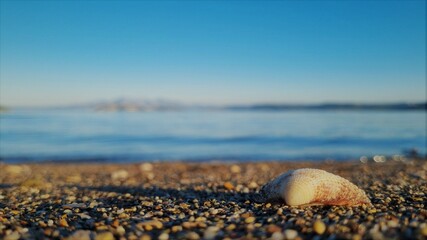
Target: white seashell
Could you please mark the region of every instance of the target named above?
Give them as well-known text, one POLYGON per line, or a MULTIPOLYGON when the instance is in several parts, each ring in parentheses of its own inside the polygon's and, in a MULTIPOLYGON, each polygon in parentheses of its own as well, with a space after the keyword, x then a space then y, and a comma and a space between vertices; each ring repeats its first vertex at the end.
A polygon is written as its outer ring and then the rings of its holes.
POLYGON ((364 204, 371 204, 369 199, 366 195, 364 191, 360 189, 349 181, 341 177, 319 169, 315 169, 303 168, 305 169, 292 170, 282 174, 263 186, 260 192, 261 198, 260 200, 267 201, 279 201, 284 200, 287 205, 295 206, 302 205, 347 205, 352 206, 364 204))

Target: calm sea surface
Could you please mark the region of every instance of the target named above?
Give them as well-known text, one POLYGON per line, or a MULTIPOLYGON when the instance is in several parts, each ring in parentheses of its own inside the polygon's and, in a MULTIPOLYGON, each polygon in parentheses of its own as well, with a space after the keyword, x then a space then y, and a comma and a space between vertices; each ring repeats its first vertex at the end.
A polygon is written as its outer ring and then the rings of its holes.
POLYGON ((282 112, 230 111, 141 112, 137 113, 124 112, 116 113, 95 112, 78 110, 68 111, 22 111, 9 112, 0 114, 0 158, 5 161, 75 160, 80 159, 103 160, 116 162, 150 160, 271 160, 275 159, 286 160, 357 159, 362 156, 401 154, 404 149, 417 148, 422 155, 426 153, 427 138, 426 119, 427 113, 423 111, 406 112, 392 111, 375 112, 371 111, 286 111, 282 112))

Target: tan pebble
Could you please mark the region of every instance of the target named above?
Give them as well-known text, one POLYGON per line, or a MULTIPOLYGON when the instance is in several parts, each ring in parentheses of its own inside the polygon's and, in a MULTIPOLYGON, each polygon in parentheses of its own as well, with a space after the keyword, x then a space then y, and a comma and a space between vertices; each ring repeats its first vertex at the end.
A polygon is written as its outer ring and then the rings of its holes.
POLYGON ((20 211, 18 210, 11 210, 10 213, 12 213, 14 215, 19 215, 20 213, 20 211))
POLYGON ((258 187, 258 184, 255 182, 253 181, 249 183, 248 187, 252 189, 254 189, 258 187))
POLYGON ((226 182, 225 181, 224 186, 227 190, 231 190, 234 189, 234 185, 230 182, 226 182))
POLYGON ((290 229, 288 229, 284 231, 285 238, 289 240, 295 239, 298 235, 298 232, 296 230, 290 229))
POLYGON ((195 222, 205 222, 206 220, 206 218, 204 217, 197 217, 196 219, 195 217, 195 222))
POLYGON ((66 178, 66 182, 71 183, 79 183, 83 180, 82 179, 80 175, 73 175, 71 176, 67 176, 66 178))
POLYGON ((59 221, 58 225, 62 227, 69 227, 67 220, 63 217, 59 220, 59 221))
POLYGON ((362 239, 361 235, 357 234, 356 234, 352 236, 352 240, 361 240, 362 239))
POLYGON ((41 221, 40 222, 39 220, 38 225, 43 228, 47 227, 47 224, 45 222, 41 221))
POLYGON ((188 209, 189 205, 186 203, 180 203, 179 206, 180 207, 184 209, 188 209))
POLYGON ((255 222, 256 218, 251 216, 252 217, 249 217, 245 219, 245 223, 251 223, 255 222))
POLYGON ((26 180, 21 183, 20 186, 26 187, 39 188, 44 186, 45 185, 44 180, 40 177, 34 177, 26 180))
POLYGON ((23 175, 27 176, 31 173, 31 169, 26 165, 10 165, 6 166, 5 170, 8 174, 15 175, 23 175))
POLYGON ((271 236, 271 238, 269 239, 274 240, 283 240, 285 236, 280 232, 274 232, 271 236))
POLYGON ((184 222, 183 224, 182 222, 182 227, 186 229, 189 229, 197 226, 197 223, 193 222, 184 222))
POLYGON ((52 234, 53 230, 54 229, 48 228, 43 231, 44 235, 49 236, 52 234))
POLYGON ((44 194, 39 197, 42 199, 47 199, 51 196, 48 194, 44 194))
POLYGON ((70 195, 71 196, 67 196, 66 199, 67 201, 72 202, 76 200, 76 196, 70 195))
POLYGON ((169 234, 165 232, 161 233, 158 237, 159 240, 168 240, 169 238, 169 234))
POLYGON ((141 171, 146 172, 151 172, 153 169, 153 165, 150 163, 143 163, 139 166, 141 171))
POLYGON ((186 239, 192 240, 196 240, 200 239, 200 236, 195 232, 188 232, 185 237, 186 237, 186 239))
POLYGON ((230 171, 233 173, 240 173, 241 172, 241 168, 237 165, 233 165, 230 167, 230 171))
POLYGON ((96 230, 99 231, 104 231, 109 229, 107 226, 103 225, 99 226, 96 226, 96 230))
POLYGON ((214 226, 211 226, 207 228, 204 233, 203 238, 207 240, 215 239, 215 235, 216 237, 218 230, 219 232, 219 228, 214 226))
POLYGON ((154 173, 150 172, 148 172, 145 174, 145 178, 148 180, 153 180, 155 177, 154 173))
POLYGON ((399 227, 399 225, 398 221, 391 220, 387 222, 387 226, 391 228, 395 228, 399 227))
POLYGON ((227 226, 226 229, 226 230, 231 231, 235 229, 236 229, 236 225, 235 224, 231 224, 227 226))
POLYGON ((86 206, 86 204, 82 203, 75 203, 71 204, 68 204, 62 205, 62 208, 65 209, 80 208, 85 208, 86 206))
POLYGON ((100 232, 102 233, 98 233, 95 238, 95 240, 113 240, 115 239, 113 234, 110 232, 100 232))
POLYGON ((120 226, 116 228, 116 231, 118 235, 123 236, 124 235, 126 231, 123 226, 120 226))
POLYGON ((181 226, 175 225, 177 226, 172 226, 171 231, 173 232, 177 232, 182 231, 183 227, 181 226))
POLYGON ((130 218, 129 217, 129 215, 125 213, 121 213, 121 215, 120 213, 118 217, 122 219, 130 218))
POLYGON ((47 225, 50 227, 54 226, 53 225, 53 221, 54 220, 51 219, 47 220, 47 225))
POLYGON ((319 220, 318 220, 316 221, 315 221, 313 225, 313 229, 316 233, 320 235, 324 233, 326 229, 326 226, 323 221, 319 220))
POLYGON ((68 209, 67 209, 63 211, 63 213, 68 215, 68 214, 72 213, 72 210, 68 209))
POLYGON ((151 240, 151 236, 147 234, 142 235, 139 239, 140 240, 151 240))
POLYGON ((13 232, 9 234, 4 237, 4 240, 18 240, 20 238, 20 234, 16 231, 13 232))
POLYGON ((371 208, 373 209, 369 209, 368 212, 368 213, 373 214, 371 213, 376 213, 377 212, 375 208, 371 208))
POLYGON ((271 233, 280 232, 282 231, 282 228, 274 224, 269 224, 271 225, 268 225, 266 229, 268 233, 273 234, 271 233))
POLYGON ((124 180, 128 178, 129 174, 126 170, 117 170, 119 171, 115 171, 111 173, 111 176, 112 180, 124 180))
POLYGON ((420 224, 419 228, 420 232, 421 235, 427 237, 427 224, 425 223, 421 224, 420 224))
POLYGON ((67 238, 65 239, 70 240, 91 240, 90 234, 92 233, 88 230, 79 230, 73 233, 67 238))
POLYGON ((116 229, 120 224, 120 223, 118 219, 116 219, 112 222, 111 226, 115 227, 116 229))
POLYGON ((157 228, 157 229, 161 229, 163 227, 163 223, 157 220, 153 220, 151 224, 153 226, 157 228))

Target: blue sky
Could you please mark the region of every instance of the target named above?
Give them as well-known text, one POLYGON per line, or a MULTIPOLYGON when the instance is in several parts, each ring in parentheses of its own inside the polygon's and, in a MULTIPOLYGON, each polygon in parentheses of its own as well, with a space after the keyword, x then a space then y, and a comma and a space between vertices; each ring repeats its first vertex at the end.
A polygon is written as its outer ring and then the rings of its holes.
POLYGON ((426 101, 426 9, 426 1, 185 1, 181 2, 163 1, 0 1, 0 104, 8 106, 46 106, 79 103, 120 98, 163 98, 189 103, 210 103, 214 104, 272 102, 302 103, 337 102, 373 102, 426 101))

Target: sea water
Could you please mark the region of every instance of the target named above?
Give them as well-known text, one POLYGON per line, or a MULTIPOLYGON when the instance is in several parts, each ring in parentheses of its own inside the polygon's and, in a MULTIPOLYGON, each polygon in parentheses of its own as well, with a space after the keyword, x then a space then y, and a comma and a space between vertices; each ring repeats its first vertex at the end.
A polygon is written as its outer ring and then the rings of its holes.
POLYGON ((12 162, 53 160, 58 161, 91 160, 117 162, 167 160, 235 160, 239 161, 258 160, 315 160, 334 159, 338 160, 357 159, 363 156, 402 154, 407 149, 417 149, 422 155, 427 152, 426 141, 427 135, 425 111, 270 111, 176 111, 154 112, 95 112, 87 110, 17 110, 0 114, 0 160, 12 162))

